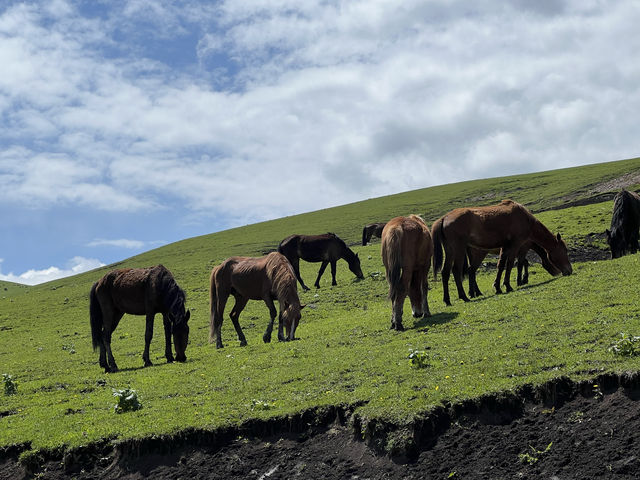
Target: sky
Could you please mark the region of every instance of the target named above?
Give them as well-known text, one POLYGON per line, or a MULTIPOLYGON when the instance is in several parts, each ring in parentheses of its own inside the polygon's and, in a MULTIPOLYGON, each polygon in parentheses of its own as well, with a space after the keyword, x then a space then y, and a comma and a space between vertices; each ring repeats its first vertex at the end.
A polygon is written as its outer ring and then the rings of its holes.
POLYGON ((266 220, 433 185, 623 159, 640 156, 639 114, 640 110, 640 8, 636 1, 484 0, 402 0, 234 0, 217 2, 190 0, 76 0, 4 1, 0 3, 0 280, 35 284, 93 269, 181 239, 266 220))

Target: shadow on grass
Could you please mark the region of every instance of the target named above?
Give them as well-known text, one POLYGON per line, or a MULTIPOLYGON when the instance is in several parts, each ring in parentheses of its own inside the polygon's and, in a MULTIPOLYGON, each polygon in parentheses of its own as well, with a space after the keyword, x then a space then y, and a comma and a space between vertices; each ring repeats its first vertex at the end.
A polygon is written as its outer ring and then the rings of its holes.
MULTIPOLYGON (((503 285, 503 292, 499 294, 495 294, 493 287, 490 287, 490 293, 484 293, 483 295, 473 298, 469 303, 481 302, 493 298, 498 297, 502 297, 519 291, 523 291, 538 288, 552 282, 556 281, 559 277, 553 277, 544 281, 534 284, 529 284, 522 286, 518 286, 512 285, 514 289, 513 292, 506 292, 503 285)), ((454 301, 459 301, 462 302, 462 300, 457 299, 454 301)), ((452 296, 452 302, 454 300, 452 296)))
POLYGON ((455 319, 459 314, 458 312, 442 312, 434 314, 430 317, 423 317, 414 321, 414 326, 405 328, 408 330, 415 329, 425 329, 426 327, 445 324, 455 319))

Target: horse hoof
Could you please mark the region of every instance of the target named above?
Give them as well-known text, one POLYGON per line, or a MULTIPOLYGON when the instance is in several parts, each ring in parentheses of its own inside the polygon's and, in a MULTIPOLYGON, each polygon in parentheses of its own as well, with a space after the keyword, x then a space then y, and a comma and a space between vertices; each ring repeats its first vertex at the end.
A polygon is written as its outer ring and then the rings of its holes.
POLYGON ((397 324, 395 330, 399 332, 401 332, 405 330, 402 324, 397 324))
POLYGON ((144 362, 144 367, 148 367, 153 366, 153 363, 149 360, 148 360, 144 362))
POLYGON ((174 357, 172 356, 166 356, 167 362, 168 363, 173 363, 174 361, 174 357))
POLYGON ((220 349, 224 348, 224 345, 221 343, 217 344, 216 345, 216 349, 220 349))
POLYGON ((266 343, 270 343, 271 340, 271 336, 265 336, 267 335, 263 336, 263 342, 266 343))
POLYGON ((422 318, 428 318, 432 316, 430 312, 426 312, 423 316, 422 318))
POLYGON ((310 289, 309 287, 305 286, 303 286, 303 290, 305 291, 309 291, 310 289))
POLYGON ((247 341, 245 340, 241 341, 240 342, 240 346, 242 347, 247 346, 247 341))

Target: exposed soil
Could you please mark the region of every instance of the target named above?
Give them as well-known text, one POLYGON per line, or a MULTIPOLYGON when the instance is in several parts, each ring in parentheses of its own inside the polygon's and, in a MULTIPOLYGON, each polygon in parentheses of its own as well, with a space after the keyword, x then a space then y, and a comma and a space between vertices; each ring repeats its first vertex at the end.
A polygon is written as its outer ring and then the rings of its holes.
POLYGON ((634 479, 640 475, 640 454, 637 447, 640 440, 640 374, 619 376, 607 375, 577 384, 563 377, 538 388, 524 386, 515 393, 485 397, 460 404, 440 406, 404 428, 376 423, 364 424, 346 407, 310 411, 293 418, 248 423, 238 428, 215 432, 186 432, 178 436, 112 444, 108 442, 68 453, 52 453, 32 464, 30 472, 17 462, 19 448, 0 454, 0 479, 12 479, 37 476, 41 478, 114 479, 283 479, 288 478, 365 479, 397 478, 434 479, 515 478, 586 479, 601 478, 634 479))

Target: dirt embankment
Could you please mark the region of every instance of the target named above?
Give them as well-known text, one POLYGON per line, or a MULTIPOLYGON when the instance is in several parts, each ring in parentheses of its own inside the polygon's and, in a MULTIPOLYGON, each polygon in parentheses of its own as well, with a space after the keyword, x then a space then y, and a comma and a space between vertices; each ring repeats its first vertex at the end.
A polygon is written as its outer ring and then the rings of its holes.
POLYGON ((247 422, 239 427, 213 431, 187 431, 175 436, 116 443, 108 442, 68 452, 51 452, 22 464, 18 462, 20 448, 4 451, 0 456, 0 479, 21 478, 134 479, 145 478, 236 479, 325 478, 329 479, 432 478, 555 478, 559 479, 598 478, 635 479, 640 471, 640 455, 636 449, 640 438, 640 374, 604 375, 591 380, 575 383, 563 377, 538 387, 524 386, 513 392, 435 408, 410 424, 402 426, 366 421, 354 414, 352 407, 333 407, 308 411, 293 417, 247 422))

